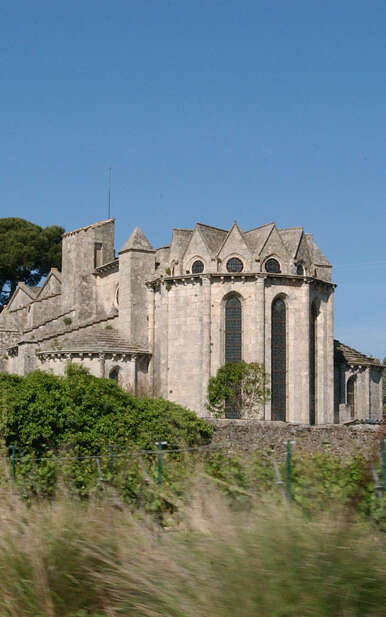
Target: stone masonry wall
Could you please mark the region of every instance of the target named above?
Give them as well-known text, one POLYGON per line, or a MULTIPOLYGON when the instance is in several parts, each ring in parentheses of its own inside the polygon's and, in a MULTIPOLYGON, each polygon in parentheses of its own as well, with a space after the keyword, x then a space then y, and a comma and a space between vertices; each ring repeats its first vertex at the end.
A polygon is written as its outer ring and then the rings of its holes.
POLYGON ((293 447, 294 452, 305 451, 309 452, 322 451, 327 451, 344 458, 350 456, 358 450, 368 457, 373 451, 380 452, 380 440, 386 437, 386 425, 353 425, 349 426, 335 425, 314 426, 253 420, 205 419, 215 427, 213 444, 222 444, 228 452, 233 453, 242 451, 249 452, 260 450, 271 452, 279 459, 285 458, 286 450, 286 443, 288 439, 294 442, 293 447))

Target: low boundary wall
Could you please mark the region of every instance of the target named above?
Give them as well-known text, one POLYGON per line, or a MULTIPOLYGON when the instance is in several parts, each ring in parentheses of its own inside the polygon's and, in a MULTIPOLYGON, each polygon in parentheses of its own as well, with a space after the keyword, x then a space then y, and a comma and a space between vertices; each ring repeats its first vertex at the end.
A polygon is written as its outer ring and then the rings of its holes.
POLYGON ((216 427, 212 443, 217 444, 223 444, 228 452, 264 450, 266 452, 270 451, 280 458, 285 455, 287 439, 294 442, 294 451, 299 450, 311 452, 326 450, 340 457, 348 457, 359 451, 368 456, 379 451, 380 441, 386 438, 386 425, 318 425, 314 426, 252 420, 240 420, 206 418, 207 422, 216 427))

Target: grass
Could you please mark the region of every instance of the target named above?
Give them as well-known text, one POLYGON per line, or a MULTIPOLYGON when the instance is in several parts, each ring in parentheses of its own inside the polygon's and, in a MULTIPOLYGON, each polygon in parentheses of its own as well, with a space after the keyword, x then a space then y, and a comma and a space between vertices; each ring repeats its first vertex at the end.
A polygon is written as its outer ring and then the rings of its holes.
POLYGON ((263 498, 251 498, 248 502, 238 503, 221 494, 210 479, 195 478, 170 528, 163 530, 139 511, 133 512, 112 494, 107 494, 104 499, 83 503, 64 495, 51 502, 36 502, 29 506, 14 496, 3 498, 0 507, 0 617, 328 617, 385 617, 386 563, 384 536, 381 532, 354 519, 347 508, 307 517, 297 508, 285 506, 263 498))

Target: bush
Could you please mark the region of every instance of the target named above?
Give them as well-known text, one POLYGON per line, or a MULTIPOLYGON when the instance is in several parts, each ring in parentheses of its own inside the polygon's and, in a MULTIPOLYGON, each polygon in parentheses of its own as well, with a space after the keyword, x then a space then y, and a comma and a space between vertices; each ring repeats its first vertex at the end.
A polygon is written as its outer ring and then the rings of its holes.
POLYGON ((66 377, 59 377, 45 372, 35 371, 22 378, 13 376, 1 375, 0 382, 1 430, 7 446, 15 443, 20 453, 41 456, 50 451, 59 451, 62 447, 72 448, 79 454, 97 454, 111 442, 117 450, 130 448, 145 449, 154 449, 156 440, 167 440, 170 447, 194 446, 210 442, 213 429, 192 412, 164 399, 137 398, 119 388, 115 381, 93 377, 84 368, 68 364, 66 377))
POLYGON ((215 377, 210 378, 208 385, 208 410, 216 416, 223 416, 227 405, 231 407, 236 416, 241 417, 257 417, 261 420, 261 407, 270 397, 270 391, 268 387, 268 376, 265 371, 264 366, 257 363, 247 363, 243 361, 236 363, 229 363, 219 369, 215 377))

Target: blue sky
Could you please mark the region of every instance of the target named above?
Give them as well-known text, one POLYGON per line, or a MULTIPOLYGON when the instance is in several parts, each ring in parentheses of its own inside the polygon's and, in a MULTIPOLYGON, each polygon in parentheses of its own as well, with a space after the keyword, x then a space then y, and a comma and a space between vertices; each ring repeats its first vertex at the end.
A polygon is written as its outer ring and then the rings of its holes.
POLYGON ((1 217, 20 216, 42 225, 59 224, 69 230, 107 217, 107 169, 112 166, 112 214, 117 220, 116 248, 120 248, 135 225, 139 225, 155 247, 168 244, 172 227, 192 227, 197 220, 220 227, 229 228, 235 218, 243 230, 274 220, 279 227, 302 225, 314 238, 334 266, 333 274, 336 284, 335 336, 362 351, 383 358, 386 354, 385 284, 386 160, 386 2, 373 0, 241 1, 194 0, 45 0, 2 0, 0 8, 0 191, 1 217))

